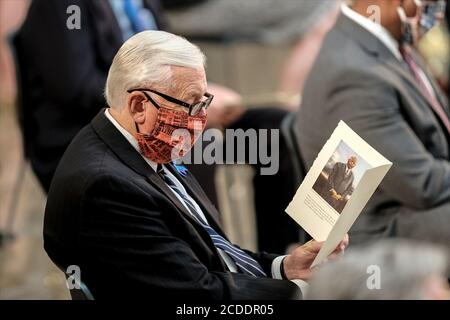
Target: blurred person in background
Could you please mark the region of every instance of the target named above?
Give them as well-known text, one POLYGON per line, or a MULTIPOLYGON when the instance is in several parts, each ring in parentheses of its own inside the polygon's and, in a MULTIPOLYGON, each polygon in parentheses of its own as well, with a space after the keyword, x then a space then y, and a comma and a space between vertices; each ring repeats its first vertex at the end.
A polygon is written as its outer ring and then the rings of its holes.
MULTIPOLYGON (((446 7, 446 23, 448 35, 450 34, 450 7, 448 4, 446 7)), ((447 85, 447 95, 449 99, 450 97, 450 62, 449 64, 448 68, 447 85)), ((450 46, 450 35, 447 44, 450 46)), ((448 57, 449 61, 450 61, 450 57, 448 57)), ((450 51, 449 54, 450 56, 450 51)))
POLYGON ((27 70, 28 77, 22 80, 30 90, 23 92, 29 105, 24 106, 25 123, 24 138, 27 147, 32 168, 45 191, 48 191, 52 177, 63 153, 72 139, 92 118, 105 104, 103 92, 108 70, 115 53, 124 41, 136 32, 146 29, 165 29, 167 24, 161 13, 160 1, 150 0, 135 1, 125 0, 90 1, 86 0, 32 0, 26 19, 18 33, 20 49, 24 54, 22 69, 27 70), (74 4, 80 8, 81 29, 69 29, 66 24, 70 16, 66 9, 74 4))
POLYGON ((319 269, 310 282, 310 286, 306 298, 312 300, 450 300, 450 290, 446 276, 448 267, 448 257, 442 248, 429 245, 399 240, 384 240, 366 247, 353 247, 342 259, 324 266, 319 269))
MULTIPOLYGON (((145 30, 168 30, 168 25, 160 0, 103 0, 99 1, 79 0, 32 0, 26 19, 18 33, 20 51, 23 52, 22 69, 26 71, 27 77, 22 79, 23 87, 29 89, 22 92, 26 103, 24 112, 25 124, 23 128, 24 140, 32 168, 44 190, 47 192, 58 163, 64 151, 74 136, 105 104, 103 92, 107 71, 114 55, 122 43, 137 32, 145 30), (72 14, 67 11, 69 7, 74 5, 80 7, 80 29, 69 29, 67 23, 72 14)), ((228 110, 226 114, 218 102, 226 100, 234 100, 233 94, 218 85, 209 91, 217 91, 218 101, 212 108, 211 117, 211 124, 215 118, 227 119, 239 116, 228 110)), ((168 5, 172 7, 186 4, 186 2, 169 1, 168 5)), ((189 0, 190 5, 203 0, 189 0)))
POLYGON ((441 243, 450 252, 450 128, 448 101, 414 48, 418 38, 437 23, 442 16, 445 1, 395 0, 355 0, 348 6, 342 6, 342 11, 333 29, 327 36, 314 66, 306 83, 302 102, 297 117, 297 131, 300 149, 307 167, 311 166, 318 153, 340 120, 344 121, 364 139, 394 164, 392 168, 352 228, 353 243, 361 243, 384 237, 402 237, 441 243))
POLYGON ((334 24, 338 14, 341 0, 248 0, 244 1, 236 0, 206 0, 192 7, 172 10, 167 18, 174 23, 174 30, 189 37, 211 39, 221 39, 225 41, 244 41, 260 43, 271 46, 293 46, 282 69, 277 95, 282 102, 280 106, 287 107, 292 111, 297 109, 304 82, 317 55, 324 37, 334 24))

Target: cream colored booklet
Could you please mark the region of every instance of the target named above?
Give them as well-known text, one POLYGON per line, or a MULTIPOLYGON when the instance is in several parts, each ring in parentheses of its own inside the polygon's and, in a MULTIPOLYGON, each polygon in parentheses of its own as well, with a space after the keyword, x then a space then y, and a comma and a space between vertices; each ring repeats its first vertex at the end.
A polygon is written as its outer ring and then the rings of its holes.
POLYGON ((349 230, 393 164, 375 150, 341 120, 337 127, 319 154, 288 207, 286 211, 297 223, 317 241, 325 241, 321 250, 314 261, 312 267, 321 263, 331 254, 349 230))

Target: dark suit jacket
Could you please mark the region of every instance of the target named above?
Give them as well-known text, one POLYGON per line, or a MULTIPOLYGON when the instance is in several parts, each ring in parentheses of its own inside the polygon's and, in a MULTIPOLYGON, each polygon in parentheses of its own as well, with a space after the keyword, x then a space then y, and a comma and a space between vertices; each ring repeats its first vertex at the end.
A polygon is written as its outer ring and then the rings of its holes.
MULTIPOLYGON (((323 46, 306 83, 302 103, 298 113, 297 126, 299 144, 305 163, 309 167, 339 122, 343 120, 365 140, 388 159, 393 162, 393 166, 357 221, 350 233, 353 243, 375 236, 402 234, 402 228, 406 230, 412 226, 403 225, 402 221, 411 221, 411 211, 417 212, 434 209, 433 214, 418 214, 424 221, 417 227, 427 231, 429 238, 449 238, 450 232, 450 185, 449 136, 420 89, 405 63, 398 60, 375 36, 353 21, 341 14, 335 26, 325 39, 323 46), (438 227, 440 231, 432 233, 433 227, 438 227)), ((448 114, 448 103, 430 74, 428 74, 440 101, 448 114)), ((422 69, 427 73, 427 69, 416 54, 416 60, 422 65, 422 69)), ((415 237, 421 231, 415 229, 415 237)))
MULTIPOLYGON (((27 70, 27 77, 23 79, 27 104, 23 113, 27 118, 24 138, 33 168, 44 188, 48 190, 52 176, 64 151, 72 139, 106 104, 103 95, 104 86, 110 65, 114 56, 123 42, 122 33, 112 10, 107 0, 33 0, 26 18, 18 34, 19 50, 23 52, 22 69, 27 70), (81 30, 70 30, 65 26, 69 15, 65 12, 70 5, 78 5, 81 11, 81 30)), ((166 25, 161 13, 159 0, 145 0, 146 6, 153 12, 159 28, 165 28, 166 25)))
MULTIPOLYGON (((210 237, 203 227, 195 221, 163 181, 106 117, 103 110, 76 137, 66 151, 58 167, 48 195, 44 226, 44 247, 51 259, 64 271, 70 265, 78 265, 81 269, 81 277, 96 298, 147 298, 152 295, 159 298, 208 299, 271 299, 292 298, 299 295, 299 290, 293 282, 266 278, 255 278, 249 275, 229 273, 210 237)), ((218 213, 191 174, 183 177, 170 165, 171 170, 201 207, 212 227, 225 237, 217 219, 218 213)), ((267 274, 271 274, 271 264, 275 256, 263 253, 259 254, 250 253, 262 266, 267 274)))
POLYGON ((353 185, 354 177, 353 172, 346 176, 346 170, 347 164, 338 162, 334 165, 330 174, 328 178, 328 182, 331 188, 333 188, 340 196, 345 197, 352 194, 353 189, 353 185))

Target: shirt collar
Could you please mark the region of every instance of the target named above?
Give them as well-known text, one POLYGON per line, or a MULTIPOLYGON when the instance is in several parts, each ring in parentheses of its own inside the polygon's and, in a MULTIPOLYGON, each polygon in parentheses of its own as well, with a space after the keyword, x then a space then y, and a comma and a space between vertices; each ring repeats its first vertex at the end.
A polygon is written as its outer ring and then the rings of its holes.
POLYGON ((157 163, 154 162, 143 156, 140 151, 138 143, 131 133, 130 133, 121 126, 114 118, 110 113, 108 108, 105 111, 105 115, 110 121, 117 129, 137 151, 155 172, 157 171, 157 163))
POLYGON ((393 38, 389 31, 380 24, 376 23, 354 11, 346 4, 342 4, 341 9, 342 13, 349 18, 364 28, 372 34, 382 42, 394 55, 398 60, 402 60, 402 56, 399 50, 399 46, 397 41, 393 38))

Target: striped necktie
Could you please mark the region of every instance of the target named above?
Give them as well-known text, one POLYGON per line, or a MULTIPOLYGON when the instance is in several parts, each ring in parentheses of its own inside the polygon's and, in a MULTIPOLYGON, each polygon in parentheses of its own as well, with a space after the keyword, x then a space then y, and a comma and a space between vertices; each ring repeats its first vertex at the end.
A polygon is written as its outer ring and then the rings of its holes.
POLYGON ((435 113, 450 135, 450 120, 443 107, 432 90, 431 84, 427 84, 425 79, 422 77, 425 77, 425 73, 421 70, 419 66, 415 61, 410 51, 411 49, 408 47, 402 47, 401 51, 403 58, 420 87, 422 92, 425 96, 431 105, 435 113))
POLYGON ((165 173, 164 168, 160 165, 158 165, 158 173, 170 188, 179 195, 184 202, 193 218, 208 232, 215 246, 223 251, 230 256, 242 273, 251 275, 257 277, 267 277, 267 276, 258 262, 245 252, 232 244, 210 227, 208 223, 197 211, 196 207, 193 203, 193 199, 180 189, 170 176, 165 173))

